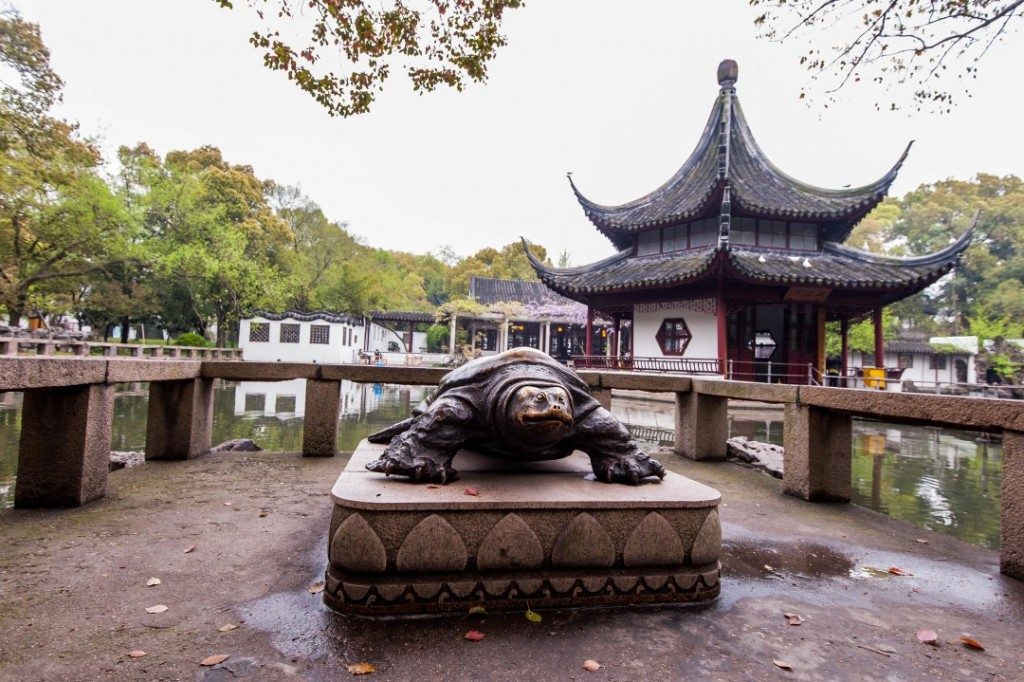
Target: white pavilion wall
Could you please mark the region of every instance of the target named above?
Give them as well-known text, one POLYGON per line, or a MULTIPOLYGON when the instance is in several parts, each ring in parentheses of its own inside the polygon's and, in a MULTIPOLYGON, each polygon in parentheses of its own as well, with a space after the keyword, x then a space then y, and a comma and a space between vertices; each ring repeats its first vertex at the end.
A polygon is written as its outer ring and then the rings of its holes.
POLYGON ((718 358, 718 332, 713 300, 706 299, 687 302, 648 304, 641 304, 634 306, 633 318, 634 336, 634 357, 681 357, 664 355, 655 337, 664 319, 684 319, 692 336, 682 358, 718 358))

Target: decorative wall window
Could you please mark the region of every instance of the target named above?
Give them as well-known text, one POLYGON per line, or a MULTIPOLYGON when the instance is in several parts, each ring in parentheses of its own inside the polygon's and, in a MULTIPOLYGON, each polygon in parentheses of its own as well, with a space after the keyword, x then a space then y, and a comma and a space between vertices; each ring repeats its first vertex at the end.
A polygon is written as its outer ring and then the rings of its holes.
POLYGON ((690 248, 715 245, 718 240, 718 225, 717 220, 712 218, 698 221, 690 224, 690 248))
POLYGON ((663 228, 662 249, 665 252, 684 250, 688 247, 688 235, 687 224, 663 228))
POLYGON ((762 247, 775 248, 786 248, 787 244, 787 224, 785 221, 773 220, 759 220, 757 227, 757 245, 762 247))
POLYGON ((905 369, 913 367, 913 355, 910 353, 898 353, 897 358, 898 369, 905 369))
POLYGON ((270 336, 270 327, 269 323, 250 322, 249 329, 249 342, 269 342, 270 336))
POLYGON ((637 247, 637 256, 651 255, 659 253, 661 249, 661 230, 652 230, 654 231, 643 232, 638 236, 637 247))
POLYGON ((300 339, 300 324, 281 323, 280 328, 279 341, 282 343, 299 343, 300 339))
POLYGON ((756 222, 754 218, 740 217, 736 217, 731 220, 730 237, 732 243, 740 245, 748 245, 752 246, 756 245, 756 222))
POLYGON ((284 413, 296 413, 296 396, 292 395, 280 395, 276 397, 275 412, 279 414, 284 413))
POLYGON ((947 367, 947 356, 938 354, 934 354, 930 356, 930 369, 936 370, 945 370, 947 367))
POLYGON ((265 394, 246 394, 244 398, 244 412, 263 412, 265 409, 265 404, 266 398, 265 394))
MULTIPOLYGON (((801 251, 818 251, 818 226, 813 223, 760 219, 736 216, 731 219, 730 237, 732 244, 777 249, 787 249, 801 251)), ((708 218, 679 225, 639 233, 637 237, 637 256, 643 256, 674 252, 716 245, 719 235, 719 223, 717 218, 708 218)))
POLYGON ((314 324, 310 326, 310 344, 330 344, 330 325, 325 325, 314 324))
POLYGON ((817 250, 818 242, 817 226, 812 223, 798 223, 794 222, 790 224, 790 235, 789 248, 799 250, 817 250))
POLYGON ((670 318, 663 321, 655 337, 664 355, 683 355, 692 337, 684 318, 670 318))

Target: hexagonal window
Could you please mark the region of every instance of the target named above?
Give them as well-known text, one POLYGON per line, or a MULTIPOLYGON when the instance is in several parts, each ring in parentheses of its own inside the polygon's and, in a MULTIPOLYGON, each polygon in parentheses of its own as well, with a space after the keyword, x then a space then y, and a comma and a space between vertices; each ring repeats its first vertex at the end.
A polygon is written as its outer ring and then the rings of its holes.
POLYGON ((670 318, 663 321, 656 335, 656 339, 663 354, 679 356, 683 355, 692 337, 684 318, 670 318))
POLYGON ((769 330, 760 330, 755 333, 755 339, 748 343, 748 348, 751 347, 754 351, 755 359, 760 360, 770 360, 777 347, 777 344, 769 330))

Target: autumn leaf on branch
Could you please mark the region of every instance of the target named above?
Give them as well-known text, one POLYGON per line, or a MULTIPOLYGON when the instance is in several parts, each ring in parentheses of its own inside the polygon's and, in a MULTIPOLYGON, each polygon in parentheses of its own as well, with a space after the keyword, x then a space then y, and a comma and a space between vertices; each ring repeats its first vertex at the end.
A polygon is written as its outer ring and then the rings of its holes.
MULTIPOLYGON (((523 6, 523 0, 386 0, 372 3, 361 0, 243 0, 259 19, 261 28, 253 32, 248 41, 263 54, 264 67, 285 73, 288 79, 310 95, 332 115, 346 117, 367 112, 393 70, 403 70, 409 78, 415 91, 431 91, 442 85, 461 91, 469 81, 486 82, 488 64, 507 42, 500 30, 505 11, 523 6)), ((222 7, 232 9, 236 3, 229 0, 213 0, 222 7)))

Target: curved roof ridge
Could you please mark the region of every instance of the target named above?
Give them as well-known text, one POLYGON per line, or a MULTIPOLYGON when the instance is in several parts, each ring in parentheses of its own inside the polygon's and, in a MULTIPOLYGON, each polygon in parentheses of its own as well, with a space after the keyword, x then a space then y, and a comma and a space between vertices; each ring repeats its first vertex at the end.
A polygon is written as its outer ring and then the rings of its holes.
POLYGON ((802 181, 790 175, 774 164, 759 145, 745 117, 738 96, 733 96, 732 101, 734 120, 742 140, 758 156, 765 166, 785 181, 806 192, 829 198, 849 198, 867 194, 875 194, 879 191, 886 191, 895 179, 914 144, 914 140, 909 141, 903 152, 892 167, 881 177, 873 182, 854 188, 831 189, 825 188, 802 181))
POLYGON ((959 256, 967 247, 970 243, 977 223, 979 214, 975 213, 971 226, 953 242, 941 250, 920 256, 901 257, 876 254, 835 242, 824 242, 823 250, 840 254, 867 263, 877 264, 916 265, 928 265, 941 263, 959 256))

